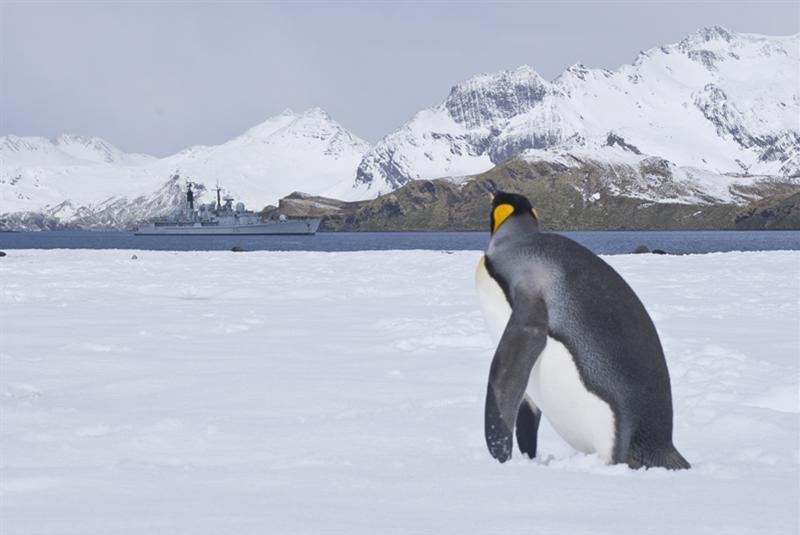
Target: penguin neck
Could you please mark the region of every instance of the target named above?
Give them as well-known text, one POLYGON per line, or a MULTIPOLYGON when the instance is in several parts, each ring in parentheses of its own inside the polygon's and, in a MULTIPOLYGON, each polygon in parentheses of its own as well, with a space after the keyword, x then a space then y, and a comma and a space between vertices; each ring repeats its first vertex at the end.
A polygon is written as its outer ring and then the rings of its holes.
POLYGON ((512 216, 505 221, 492 236, 491 241, 496 246, 500 246, 513 245, 524 242, 536 237, 540 234, 538 221, 533 216, 512 216))

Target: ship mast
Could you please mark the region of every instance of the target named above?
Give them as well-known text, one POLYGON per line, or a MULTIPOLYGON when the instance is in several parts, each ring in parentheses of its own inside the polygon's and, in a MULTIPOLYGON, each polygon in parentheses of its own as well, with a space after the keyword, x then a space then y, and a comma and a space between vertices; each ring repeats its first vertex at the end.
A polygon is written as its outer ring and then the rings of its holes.
POLYGON ((190 181, 187 185, 187 195, 186 197, 189 210, 192 211, 193 209, 193 196, 192 185, 190 181))
POLYGON ((193 195, 192 186, 191 182, 187 182, 187 191, 186 195, 187 205, 187 218, 191 220, 194 214, 193 195))

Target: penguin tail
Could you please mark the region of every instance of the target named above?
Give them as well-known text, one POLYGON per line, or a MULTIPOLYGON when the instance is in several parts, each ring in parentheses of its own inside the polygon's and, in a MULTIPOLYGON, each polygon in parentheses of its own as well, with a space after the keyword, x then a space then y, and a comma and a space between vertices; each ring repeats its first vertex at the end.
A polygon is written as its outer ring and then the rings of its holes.
POLYGON ((634 446, 631 450, 627 463, 631 468, 642 468, 661 467, 671 470, 690 469, 691 465, 677 450, 671 443, 666 447, 645 450, 634 446))

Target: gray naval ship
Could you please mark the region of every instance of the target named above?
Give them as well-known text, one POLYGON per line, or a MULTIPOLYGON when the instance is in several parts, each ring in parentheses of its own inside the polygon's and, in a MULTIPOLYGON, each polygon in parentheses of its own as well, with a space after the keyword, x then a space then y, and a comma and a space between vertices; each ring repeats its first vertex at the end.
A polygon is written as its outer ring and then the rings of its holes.
POLYGON ((175 217, 154 221, 137 229, 134 235, 314 235, 320 224, 320 218, 287 218, 283 215, 274 220, 263 220, 255 212, 247 210, 242 202, 233 205, 234 198, 228 195, 220 199, 221 188, 216 188, 217 198, 216 203, 200 204, 196 210, 191 182, 187 187, 186 202, 186 209, 175 217))

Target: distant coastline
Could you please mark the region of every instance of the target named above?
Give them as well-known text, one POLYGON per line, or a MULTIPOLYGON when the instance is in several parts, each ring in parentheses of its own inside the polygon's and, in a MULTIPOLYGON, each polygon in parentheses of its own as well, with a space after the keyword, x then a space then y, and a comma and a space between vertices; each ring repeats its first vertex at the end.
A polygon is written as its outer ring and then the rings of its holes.
MULTIPOLYGON (((2 233, 0 237, 0 250, 10 251, 16 249, 109 249, 132 250, 205 251, 309 251, 344 252, 378 250, 435 250, 445 252, 459 250, 480 251, 485 249, 489 239, 488 231, 446 232, 369 231, 349 232, 343 231, 325 232, 309 236, 137 236, 128 231, 85 231, 63 230, 2 233)), ((668 254, 696 254, 714 252, 775 250, 800 250, 800 231, 777 232, 771 231, 739 231, 729 232, 712 230, 692 231, 675 230, 667 231, 619 231, 588 231, 560 232, 600 254, 630 254, 645 248, 652 252, 660 250, 668 254)))

